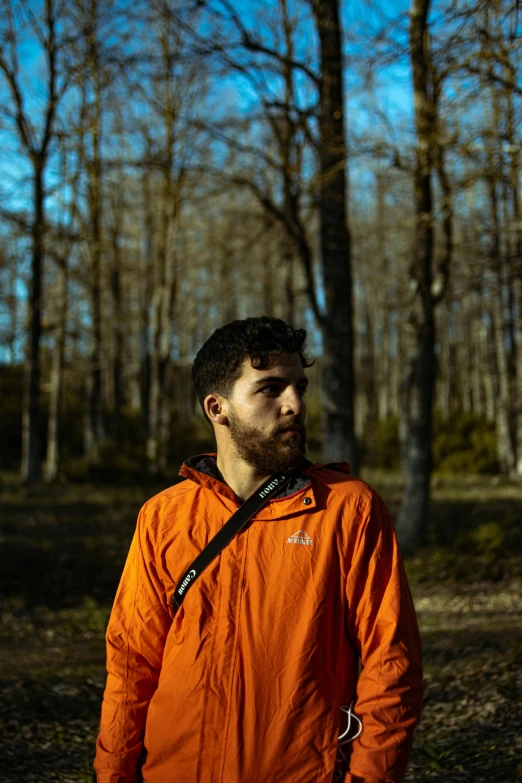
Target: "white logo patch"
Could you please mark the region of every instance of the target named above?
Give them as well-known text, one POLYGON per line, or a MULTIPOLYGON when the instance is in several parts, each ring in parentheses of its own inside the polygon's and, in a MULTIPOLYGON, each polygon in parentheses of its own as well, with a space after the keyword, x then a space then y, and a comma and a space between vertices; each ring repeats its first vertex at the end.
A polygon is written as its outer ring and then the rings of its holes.
POLYGON ((299 530, 287 539, 287 543, 296 544, 301 544, 310 546, 314 543, 311 537, 306 534, 303 530, 299 530))

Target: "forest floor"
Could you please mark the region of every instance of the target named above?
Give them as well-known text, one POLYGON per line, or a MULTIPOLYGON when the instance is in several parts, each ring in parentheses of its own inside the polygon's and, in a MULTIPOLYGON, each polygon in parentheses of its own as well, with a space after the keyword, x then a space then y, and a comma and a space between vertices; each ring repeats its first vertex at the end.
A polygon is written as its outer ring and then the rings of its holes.
MULTIPOLYGON (((0 572, 0 727, 1 780, 7 783, 94 781, 92 761, 104 681, 104 629, 140 505, 158 488, 68 485, 26 490, 17 486, 12 477, 4 475, 0 490, 2 568, 0 572)), ((434 479, 430 544, 421 554, 406 563, 422 632, 425 669, 425 704, 405 782, 512 783, 522 779, 522 486, 486 477, 453 477, 434 479)), ((401 486, 397 475, 374 473, 365 476, 381 493, 392 510, 396 512, 401 486)))

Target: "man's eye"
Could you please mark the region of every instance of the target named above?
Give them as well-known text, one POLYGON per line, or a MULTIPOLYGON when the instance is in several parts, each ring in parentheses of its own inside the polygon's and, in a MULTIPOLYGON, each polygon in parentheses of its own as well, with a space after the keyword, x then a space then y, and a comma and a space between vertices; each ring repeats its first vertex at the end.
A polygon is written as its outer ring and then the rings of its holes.
MULTIPOLYGON (((270 394, 279 394, 279 386, 276 384, 270 384, 260 389, 261 392, 266 392, 270 394)), ((300 387, 297 391, 302 398, 306 392, 307 387, 300 387)))

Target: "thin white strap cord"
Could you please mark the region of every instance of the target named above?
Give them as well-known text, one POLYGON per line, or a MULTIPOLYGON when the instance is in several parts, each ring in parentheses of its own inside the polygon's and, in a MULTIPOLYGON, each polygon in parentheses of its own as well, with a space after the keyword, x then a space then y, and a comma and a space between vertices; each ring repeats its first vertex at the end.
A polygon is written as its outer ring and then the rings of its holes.
POLYGON ((348 708, 344 707, 341 707, 341 711, 345 712, 348 716, 348 724, 345 730, 338 738, 340 744, 345 744, 355 739, 361 734, 363 726, 361 720, 352 712, 352 708, 354 704, 353 700, 348 708), (350 731, 352 722, 352 718, 356 720, 359 725, 357 732, 352 736, 347 736, 350 731))
POLYGON ((356 739, 361 734, 363 727, 362 722, 352 711, 354 703, 353 700, 349 707, 341 707, 341 711, 345 712, 348 716, 348 724, 345 730, 338 738, 338 743, 336 760, 339 764, 342 761, 347 763, 348 759, 341 746, 346 744, 356 739), (352 718, 359 724, 355 734, 349 736, 352 725, 352 718), (340 754, 341 758, 337 755, 340 754))

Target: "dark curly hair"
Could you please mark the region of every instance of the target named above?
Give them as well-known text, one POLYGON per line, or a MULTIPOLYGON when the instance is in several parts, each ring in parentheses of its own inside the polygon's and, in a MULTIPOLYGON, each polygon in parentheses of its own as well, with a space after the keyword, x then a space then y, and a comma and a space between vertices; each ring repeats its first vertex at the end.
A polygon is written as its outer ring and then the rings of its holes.
POLYGON ((271 357, 285 353, 297 353, 304 368, 312 366, 313 362, 309 362, 303 352, 306 336, 306 330, 293 328, 280 319, 265 316, 234 321, 214 331, 198 352, 193 363, 192 372, 196 392, 202 409, 207 419, 204 407, 204 400, 209 393, 217 393, 225 397, 230 397, 235 382, 240 376, 242 363, 249 356, 253 367, 266 370, 271 357))

